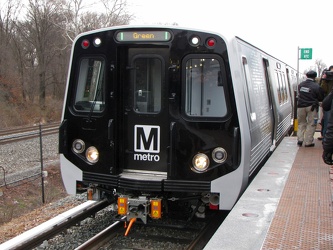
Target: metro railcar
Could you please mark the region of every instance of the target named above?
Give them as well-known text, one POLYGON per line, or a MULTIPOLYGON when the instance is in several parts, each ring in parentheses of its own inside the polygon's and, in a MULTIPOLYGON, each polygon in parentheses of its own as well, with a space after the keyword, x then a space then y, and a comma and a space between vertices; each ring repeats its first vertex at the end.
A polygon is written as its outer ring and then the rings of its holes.
POLYGON ((89 198, 97 200, 106 198, 117 204, 118 212, 129 220, 135 218, 147 223, 151 219, 157 219, 177 211, 190 214, 194 211, 204 213, 205 209, 230 210, 246 187, 251 176, 263 163, 292 127, 294 100, 293 89, 296 83, 296 72, 292 67, 236 36, 224 36, 220 33, 175 27, 157 26, 119 26, 82 33, 75 39, 72 51, 61 125, 59 131, 59 148, 62 176, 66 191, 72 195, 87 189, 89 198))

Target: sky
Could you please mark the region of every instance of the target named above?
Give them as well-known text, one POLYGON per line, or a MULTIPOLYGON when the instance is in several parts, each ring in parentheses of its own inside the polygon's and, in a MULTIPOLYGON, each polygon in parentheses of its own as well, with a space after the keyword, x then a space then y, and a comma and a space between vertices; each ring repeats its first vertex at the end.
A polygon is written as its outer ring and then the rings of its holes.
POLYGON ((333 0, 279 0, 275 1, 269 0, 207 0, 203 1, 175 0, 127 0, 129 12, 133 14, 134 18, 130 24, 139 25, 159 24, 168 25, 175 23, 180 27, 194 28, 217 32, 223 34, 225 33, 237 36, 297 69, 297 65, 299 62, 299 70, 301 73, 310 69, 315 69, 315 60, 322 60, 328 67, 333 64, 333 29, 330 23, 333 22, 333 0), (312 48, 312 60, 298 60, 298 48, 312 48))

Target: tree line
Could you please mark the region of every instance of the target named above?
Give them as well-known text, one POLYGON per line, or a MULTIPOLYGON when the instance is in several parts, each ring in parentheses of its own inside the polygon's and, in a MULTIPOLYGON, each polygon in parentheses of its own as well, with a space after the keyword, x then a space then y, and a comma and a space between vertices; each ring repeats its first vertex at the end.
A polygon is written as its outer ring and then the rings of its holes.
MULTIPOLYGON (((73 40, 80 33, 99 28, 127 24, 131 21, 132 15, 128 13, 126 0, 97 0, 93 1, 75 0, 1 0, 0 5, 0 110, 2 119, 6 115, 13 116, 15 112, 20 116, 20 109, 27 110, 35 104, 41 110, 49 109, 50 100, 62 100, 64 95, 70 52, 73 40)), ((1 126, 11 125, 11 123, 0 122, 1 126)))

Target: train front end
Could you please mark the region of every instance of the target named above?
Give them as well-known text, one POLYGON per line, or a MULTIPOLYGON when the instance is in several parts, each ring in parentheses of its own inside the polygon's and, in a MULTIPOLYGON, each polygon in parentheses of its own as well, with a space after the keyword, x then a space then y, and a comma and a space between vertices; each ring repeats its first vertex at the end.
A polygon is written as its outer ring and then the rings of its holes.
POLYGON ((146 224, 149 220, 180 213, 189 216, 203 216, 206 209, 230 210, 238 197, 243 184, 243 172, 239 169, 241 156, 240 143, 240 132, 236 110, 226 42, 219 36, 205 32, 162 27, 154 28, 126 26, 100 30, 82 34, 75 41, 73 47, 62 121, 60 128, 59 143, 62 176, 67 192, 73 194, 86 190, 89 198, 98 200, 106 197, 117 204, 119 214, 126 216, 127 220, 134 218, 140 219, 146 224))

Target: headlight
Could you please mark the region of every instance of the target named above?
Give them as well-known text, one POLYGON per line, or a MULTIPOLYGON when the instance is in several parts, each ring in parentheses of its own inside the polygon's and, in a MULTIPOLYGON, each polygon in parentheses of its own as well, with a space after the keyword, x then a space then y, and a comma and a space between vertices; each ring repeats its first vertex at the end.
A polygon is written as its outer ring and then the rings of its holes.
POLYGON ((86 151, 86 159, 91 163, 96 163, 99 159, 99 153, 97 149, 94 147, 93 146, 89 147, 86 151))
POLYGON ((212 156, 213 160, 217 163, 223 163, 227 158, 227 153, 225 149, 220 147, 213 149, 212 156))
POLYGON ((76 139, 72 144, 72 148, 74 152, 78 154, 82 153, 85 149, 85 143, 80 139, 76 139))
POLYGON ((196 172, 202 172, 206 171, 209 166, 209 159, 207 155, 200 153, 194 156, 192 161, 193 167, 196 172))

